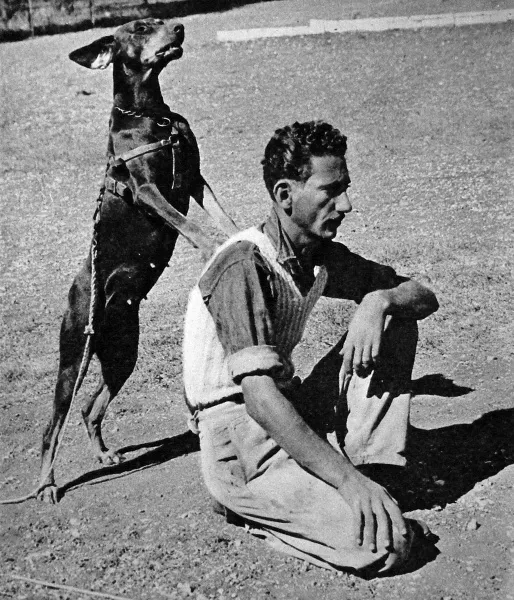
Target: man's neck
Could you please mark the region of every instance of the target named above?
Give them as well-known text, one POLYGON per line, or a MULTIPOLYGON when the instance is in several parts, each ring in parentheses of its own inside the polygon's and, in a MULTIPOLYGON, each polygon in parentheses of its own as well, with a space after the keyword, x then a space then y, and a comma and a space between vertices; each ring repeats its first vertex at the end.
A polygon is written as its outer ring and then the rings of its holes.
POLYGON ((321 241, 305 235, 305 234, 289 217, 280 207, 275 204, 274 203, 273 208, 277 215, 282 229, 284 233, 288 238, 297 257, 302 260, 309 260, 313 253, 319 248, 322 243, 321 241))

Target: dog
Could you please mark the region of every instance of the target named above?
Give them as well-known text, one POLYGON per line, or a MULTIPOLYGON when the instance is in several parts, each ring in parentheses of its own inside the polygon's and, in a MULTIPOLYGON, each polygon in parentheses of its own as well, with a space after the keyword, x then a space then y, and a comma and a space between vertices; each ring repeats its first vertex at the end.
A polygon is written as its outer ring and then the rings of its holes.
POLYGON ((112 35, 103 37, 70 53, 70 59, 90 69, 104 69, 112 63, 114 102, 109 122, 108 163, 104 184, 98 201, 92 245, 88 257, 72 283, 60 333, 60 360, 51 419, 43 433, 40 477, 36 495, 41 500, 53 503, 58 501, 58 489, 55 484, 53 466, 59 443, 59 436, 92 355, 96 354, 101 366, 101 377, 95 391, 82 407, 82 414, 94 455, 102 464, 117 464, 122 459, 119 453, 106 447, 102 437, 101 424, 108 406, 132 373, 137 360, 139 332, 139 305, 157 281, 171 258, 179 232, 207 257, 216 247, 199 227, 186 218, 190 196, 207 212, 228 237, 237 231, 235 224, 219 204, 201 174, 199 152, 195 137, 184 117, 171 111, 164 102, 159 85, 159 74, 170 62, 182 58, 184 34, 184 25, 153 19, 143 19, 124 24, 112 35))

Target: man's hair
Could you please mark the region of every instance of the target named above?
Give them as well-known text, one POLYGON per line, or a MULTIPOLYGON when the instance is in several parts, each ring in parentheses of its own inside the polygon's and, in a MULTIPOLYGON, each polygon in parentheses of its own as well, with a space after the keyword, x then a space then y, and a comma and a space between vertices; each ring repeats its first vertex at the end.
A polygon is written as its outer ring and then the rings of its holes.
POLYGON ((303 123, 296 122, 292 125, 276 130, 266 147, 264 157, 262 161, 264 182, 270 195, 274 200, 273 190, 275 183, 282 178, 304 182, 311 176, 311 157, 316 156, 325 156, 329 155, 344 158, 347 147, 347 138, 337 129, 324 121, 311 121, 303 123))

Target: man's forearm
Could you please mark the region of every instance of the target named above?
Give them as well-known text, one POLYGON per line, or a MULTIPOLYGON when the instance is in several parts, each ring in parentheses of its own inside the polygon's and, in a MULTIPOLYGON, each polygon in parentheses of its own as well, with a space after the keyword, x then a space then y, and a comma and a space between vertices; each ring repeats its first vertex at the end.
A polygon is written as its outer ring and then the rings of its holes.
POLYGON ((382 290, 378 290, 367 295, 363 301, 374 301, 382 304, 382 309, 385 315, 390 315, 419 320, 425 318, 437 310, 439 306, 435 294, 430 290, 424 286, 412 280, 409 280, 402 283, 395 288, 382 290))
POLYGON ((277 388, 272 378, 268 376, 250 376, 243 379, 242 384, 246 407, 249 414, 288 454, 302 466, 333 487, 338 488, 343 485, 348 475, 354 468, 349 459, 335 450, 329 443, 317 435, 307 424, 298 413, 294 407, 277 388))

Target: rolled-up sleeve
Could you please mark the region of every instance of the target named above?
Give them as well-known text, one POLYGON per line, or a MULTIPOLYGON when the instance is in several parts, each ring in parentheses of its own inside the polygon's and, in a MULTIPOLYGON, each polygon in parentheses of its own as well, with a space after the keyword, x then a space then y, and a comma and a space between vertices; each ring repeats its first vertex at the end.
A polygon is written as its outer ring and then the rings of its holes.
POLYGON ((239 383, 246 376, 254 374, 268 374, 274 377, 282 371, 283 365, 275 346, 275 335, 272 321, 273 301, 273 290, 270 271, 256 246, 250 242, 243 241, 231 246, 221 253, 200 280, 199 285, 205 304, 216 325, 218 338, 226 354, 231 375, 235 383, 239 383))

